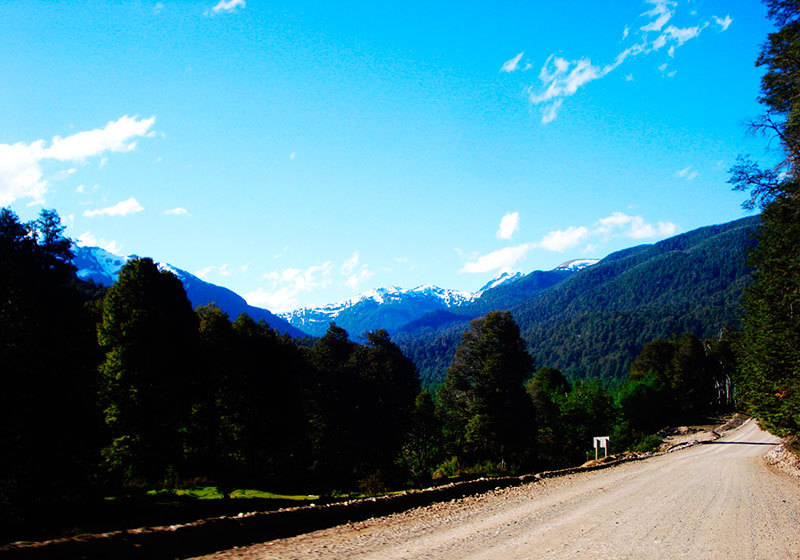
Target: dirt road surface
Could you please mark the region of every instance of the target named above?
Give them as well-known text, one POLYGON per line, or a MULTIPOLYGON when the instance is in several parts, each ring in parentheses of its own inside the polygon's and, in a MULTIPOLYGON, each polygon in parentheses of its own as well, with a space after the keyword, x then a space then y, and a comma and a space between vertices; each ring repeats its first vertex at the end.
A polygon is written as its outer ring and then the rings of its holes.
POLYGON ((750 421, 717 442, 611 468, 551 479, 360 522, 285 539, 224 551, 201 558, 218 560, 249 559, 567 559, 593 558, 616 559, 800 559, 800 484, 798 480, 768 468, 761 457, 778 441, 750 421))

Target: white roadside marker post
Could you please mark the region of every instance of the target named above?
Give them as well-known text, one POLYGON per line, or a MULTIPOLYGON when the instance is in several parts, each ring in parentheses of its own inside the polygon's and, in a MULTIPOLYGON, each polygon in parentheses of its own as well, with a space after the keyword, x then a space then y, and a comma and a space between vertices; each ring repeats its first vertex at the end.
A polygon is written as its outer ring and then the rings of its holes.
POLYGON ((599 459, 598 458, 598 450, 600 447, 604 448, 604 457, 608 457, 608 448, 609 436, 602 436, 593 438, 593 443, 595 450, 595 460, 599 459))

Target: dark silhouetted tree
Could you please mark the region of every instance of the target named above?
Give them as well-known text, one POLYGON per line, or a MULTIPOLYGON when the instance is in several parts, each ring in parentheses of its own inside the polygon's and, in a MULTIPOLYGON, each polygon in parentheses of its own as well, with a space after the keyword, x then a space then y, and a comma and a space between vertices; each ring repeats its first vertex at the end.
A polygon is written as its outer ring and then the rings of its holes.
POLYGON ((197 349, 197 317, 192 309, 180 280, 169 271, 160 271, 150 258, 136 258, 127 262, 121 270, 117 282, 108 290, 103 305, 102 320, 98 327, 98 341, 107 355, 99 370, 103 408, 111 440, 103 450, 106 466, 122 483, 159 483, 179 472, 184 463, 182 434, 189 422, 195 370, 194 356, 197 349))
POLYGON ((526 350, 517 326, 509 312, 494 311, 481 318, 473 320, 463 336, 438 396, 447 418, 446 435, 465 460, 475 462, 488 461, 514 468, 526 467, 531 464, 536 431, 533 407, 523 385, 533 372, 533 361, 526 350))

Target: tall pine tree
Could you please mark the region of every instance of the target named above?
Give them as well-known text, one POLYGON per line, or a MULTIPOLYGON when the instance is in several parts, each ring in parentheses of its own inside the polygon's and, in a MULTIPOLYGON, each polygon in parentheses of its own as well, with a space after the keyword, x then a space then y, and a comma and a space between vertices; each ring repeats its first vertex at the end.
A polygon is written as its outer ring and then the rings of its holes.
POLYGON ((744 206, 748 208, 762 207, 762 224, 758 236, 758 247, 752 252, 750 263, 755 269, 752 286, 746 294, 740 370, 736 380, 740 400, 767 428, 780 435, 800 434, 800 242, 800 168, 797 163, 800 152, 800 4, 795 0, 768 0, 769 15, 780 28, 769 35, 756 64, 766 67, 759 101, 766 106, 766 113, 752 126, 779 141, 784 153, 783 162, 771 169, 763 169, 747 158, 741 158, 733 169, 730 181, 736 190, 749 191, 751 196, 744 206))

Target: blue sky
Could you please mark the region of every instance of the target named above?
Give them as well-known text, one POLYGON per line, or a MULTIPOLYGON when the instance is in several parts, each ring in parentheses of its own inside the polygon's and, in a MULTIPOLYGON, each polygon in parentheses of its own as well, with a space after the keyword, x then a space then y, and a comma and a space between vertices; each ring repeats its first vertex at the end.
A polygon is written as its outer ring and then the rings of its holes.
POLYGON ((741 152, 767 162, 775 158, 764 139, 747 135, 746 122, 761 112, 757 100, 761 70, 753 64, 771 26, 764 7, 754 0, 507 2, 294 2, 245 0, 101 2, 10 1, 0 5, 0 205, 11 207, 24 220, 34 218, 42 207, 58 210, 72 238, 119 253, 152 256, 239 292, 251 303, 277 312, 340 300, 383 284, 412 288, 425 283, 472 292, 502 272, 550 269, 571 258, 603 257, 612 251, 743 216, 741 193, 730 192, 727 171, 741 152))

